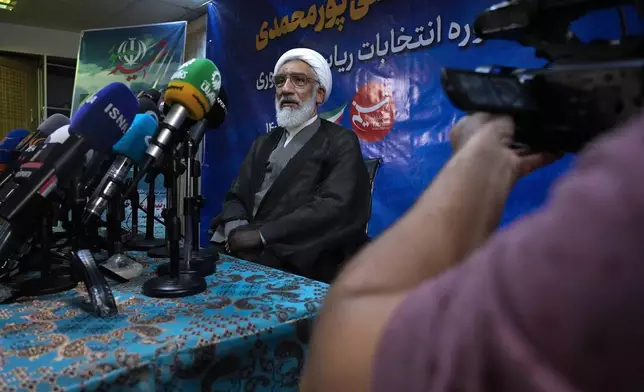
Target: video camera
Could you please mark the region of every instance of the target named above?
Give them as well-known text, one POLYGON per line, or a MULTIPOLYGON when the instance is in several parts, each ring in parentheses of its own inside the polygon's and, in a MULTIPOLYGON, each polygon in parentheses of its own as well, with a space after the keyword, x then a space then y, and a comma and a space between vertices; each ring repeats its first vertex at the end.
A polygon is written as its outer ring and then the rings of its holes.
POLYGON ((597 136, 610 130, 642 110, 644 82, 644 37, 627 35, 626 18, 620 6, 635 5, 641 17, 643 0, 513 0, 494 5, 476 17, 474 24, 475 35, 485 40, 496 39, 513 41, 534 48, 536 56, 550 62, 542 69, 521 69, 505 67, 479 67, 476 71, 448 68, 442 69, 441 80, 444 91, 454 106, 468 113, 481 112, 510 115, 516 123, 516 143, 539 151, 577 152, 597 136), (592 11, 615 7, 619 12, 623 35, 619 41, 599 40, 584 43, 570 31, 571 23, 592 11))

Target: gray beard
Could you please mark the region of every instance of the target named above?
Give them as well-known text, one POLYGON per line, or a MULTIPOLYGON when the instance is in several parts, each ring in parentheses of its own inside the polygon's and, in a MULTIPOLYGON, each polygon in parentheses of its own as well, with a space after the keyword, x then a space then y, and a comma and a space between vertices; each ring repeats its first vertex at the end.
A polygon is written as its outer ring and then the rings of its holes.
POLYGON ((311 98, 305 101, 297 108, 289 108, 291 107, 280 108, 277 98, 275 99, 276 117, 278 126, 288 129, 294 129, 304 124, 313 117, 316 107, 315 97, 314 94, 311 98))

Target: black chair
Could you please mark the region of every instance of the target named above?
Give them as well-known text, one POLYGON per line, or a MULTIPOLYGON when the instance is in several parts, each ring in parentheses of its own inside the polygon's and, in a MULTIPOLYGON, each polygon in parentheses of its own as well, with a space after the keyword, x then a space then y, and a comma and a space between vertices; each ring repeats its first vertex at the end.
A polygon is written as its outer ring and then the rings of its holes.
MULTIPOLYGON (((383 162, 382 158, 371 158, 365 160, 365 164, 369 175, 371 191, 369 201, 369 205, 370 217, 371 215, 373 194, 375 184, 375 180, 377 173, 383 162)), ((368 222, 365 228, 365 233, 368 234, 368 222)))

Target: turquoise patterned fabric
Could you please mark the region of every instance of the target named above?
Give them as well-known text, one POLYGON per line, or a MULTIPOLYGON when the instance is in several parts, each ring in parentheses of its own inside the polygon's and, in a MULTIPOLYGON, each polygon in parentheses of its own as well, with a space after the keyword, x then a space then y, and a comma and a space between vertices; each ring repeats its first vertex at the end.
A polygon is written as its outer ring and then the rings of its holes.
POLYGON ((143 296, 141 290, 142 283, 150 278, 159 261, 137 257, 146 268, 146 274, 125 284, 111 284, 119 309, 119 315, 104 320, 86 312, 82 307, 86 292, 82 283, 74 290, 54 296, 23 299, 13 304, 0 306, 0 391, 296 391, 308 341, 312 319, 317 312, 327 288, 325 284, 226 256, 221 257, 216 274, 207 278, 208 290, 196 296, 176 299, 156 299, 143 296))

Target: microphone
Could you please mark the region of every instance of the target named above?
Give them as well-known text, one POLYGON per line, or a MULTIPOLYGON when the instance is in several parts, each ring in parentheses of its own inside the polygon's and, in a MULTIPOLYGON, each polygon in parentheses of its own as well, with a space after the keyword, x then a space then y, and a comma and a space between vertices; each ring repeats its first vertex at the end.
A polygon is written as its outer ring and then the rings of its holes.
POLYGON ((69 127, 70 137, 57 149, 60 153, 51 155, 43 162, 27 162, 22 166, 29 165, 39 168, 28 176, 28 180, 14 191, 0 207, 0 219, 10 223, 10 229, 0 232, 0 261, 5 259, 20 246, 19 238, 27 235, 34 229, 24 222, 31 221, 42 212, 45 200, 55 191, 54 196, 58 193, 58 184, 68 184, 82 168, 88 150, 93 149, 99 152, 109 153, 112 147, 129 127, 139 106, 136 97, 128 87, 121 83, 111 83, 86 100, 76 113, 69 127))
POLYGON ((58 129, 65 125, 70 125, 70 120, 68 117, 58 113, 56 113, 49 117, 40 124, 37 129, 37 134, 41 134, 40 137, 45 137, 49 135, 58 129))
POLYGON ((69 129, 70 125, 65 125, 58 129, 47 137, 44 142, 46 144, 52 144, 50 143, 60 144, 64 143, 69 137, 70 136, 69 129))
POLYGON ((140 101, 139 102, 141 108, 141 102, 142 98, 147 98, 151 101, 155 102, 157 106, 161 99, 162 95, 160 91, 155 89, 148 89, 140 91, 137 95, 137 99, 140 101))
POLYGON ((41 139, 23 151, 18 158, 21 165, 27 162, 44 162, 46 159, 57 151, 59 146, 63 144, 70 136, 69 129, 69 125, 64 125, 52 133, 45 139, 41 139))
POLYGON ((0 171, 5 171, 11 168, 11 166, 17 157, 18 152, 16 150, 19 144, 31 134, 27 129, 14 129, 7 134, 5 138, 0 141, 0 171))
MULTIPOLYGON (((198 146, 203 139, 205 132, 209 129, 217 129, 225 120, 227 113, 228 98, 225 90, 222 86, 215 103, 212 108, 211 111, 206 114, 205 118, 195 124, 189 131, 189 137, 194 146, 198 146)), ((192 152, 193 154, 192 159, 197 151, 196 147, 192 152)))
POLYGON ((145 113, 153 116, 157 123, 159 123, 160 113, 159 106, 161 99, 161 93, 157 90, 153 89, 149 89, 139 93, 137 97, 139 102, 139 113, 145 113))
POLYGON ((133 92, 124 83, 114 82, 101 89, 93 96, 87 99, 77 112, 72 120, 69 130, 72 135, 78 136, 78 139, 82 139, 82 146, 85 154, 89 149, 105 153, 110 153, 112 148, 129 128, 139 108, 138 102, 133 92))
MULTIPOLYGON (((43 161, 48 156, 53 153, 59 144, 53 143, 46 143, 46 139, 38 138, 33 145, 28 145, 17 158, 14 165, 18 167, 0 173, 0 204, 4 203, 7 197, 23 182, 30 177, 32 171, 36 171, 38 166, 29 165, 22 167, 25 162, 38 161, 43 161), (20 176, 16 177, 19 172, 20 176), (10 183, 11 179, 15 180, 10 183)), ((52 135, 59 133, 63 135, 55 136, 55 140, 65 140, 64 135, 69 136, 67 129, 70 126, 66 125, 55 131, 52 135)))
POLYGON ((225 88, 222 86, 220 90, 215 104, 210 112, 206 114, 206 117, 210 123, 211 127, 216 129, 224 122, 227 115, 227 111, 228 101, 227 94, 225 88))
MULTIPOLYGON (((182 146, 182 150, 187 172, 187 180, 185 184, 184 207, 184 226, 185 240, 182 252, 184 269, 188 271, 197 272, 203 276, 207 276, 215 272, 215 261, 219 259, 216 253, 211 257, 207 257, 199 248, 199 211, 202 207, 205 199, 197 195, 201 173, 201 165, 195 158, 199 145, 202 141, 207 130, 217 128, 224 122, 227 112, 228 99, 225 89, 222 87, 214 105, 204 118, 191 127, 187 137, 182 146)), ((157 269, 158 275, 168 275, 170 271, 170 264, 164 264, 157 269)), ((149 255, 156 255, 167 250, 162 248, 159 252, 152 250, 149 255)))
MULTIPOLYGON (((46 139, 42 140, 42 139, 32 146, 30 146, 18 157, 22 167, 25 162, 44 162, 50 155, 55 155, 59 148, 69 137, 69 125, 64 125, 49 135, 46 139)), ((25 167, 32 167, 37 168, 39 165, 28 165, 25 167)))
POLYGON ((164 153, 179 140, 183 140, 181 126, 187 118, 196 121, 201 120, 211 109, 215 102, 221 86, 221 76, 219 70, 213 62, 207 59, 200 58, 191 60, 182 65, 172 77, 165 92, 165 105, 171 107, 161 125, 151 140, 150 145, 145 153, 147 156, 137 176, 125 194, 128 194, 134 190, 141 179, 155 162, 160 161, 164 153))
POLYGON ((157 129, 157 122, 155 118, 146 113, 144 114, 137 114, 130 129, 121 140, 114 145, 113 150, 118 156, 113 163, 86 208, 82 220, 86 225, 93 218, 100 217, 108 206, 108 202, 118 193, 122 185, 132 166, 142 162, 147 146, 147 142, 157 129))
MULTIPOLYGON (((85 189, 89 194, 93 194, 99 186, 103 186, 103 179, 117 157, 113 154, 102 154, 94 153, 90 158, 85 166, 86 170, 81 177, 81 182, 86 185, 85 189)), ((161 94, 158 90, 152 89, 140 91, 137 95, 137 99, 139 103, 139 108, 138 113, 143 113, 148 114, 154 118, 157 124, 159 123, 159 116, 158 103, 161 98, 161 94)), ((128 133, 132 131, 129 129, 128 133)))
POLYGON ((47 137, 52 133, 62 127, 70 124, 70 119, 62 114, 56 113, 45 120, 39 125, 35 133, 31 134, 29 138, 24 140, 18 145, 16 149, 20 152, 24 151, 28 147, 33 145, 47 137))
POLYGON ((114 160, 112 155, 97 153, 90 149, 89 155, 89 159, 87 159, 83 172, 79 178, 79 183, 83 188, 83 192, 91 195, 97 188, 101 182, 104 174, 106 174, 114 160))
POLYGON ((30 136, 30 131, 26 129, 18 128, 10 131, 7 134, 0 142, 0 154, 7 152, 12 152, 22 141, 26 137, 30 136))

